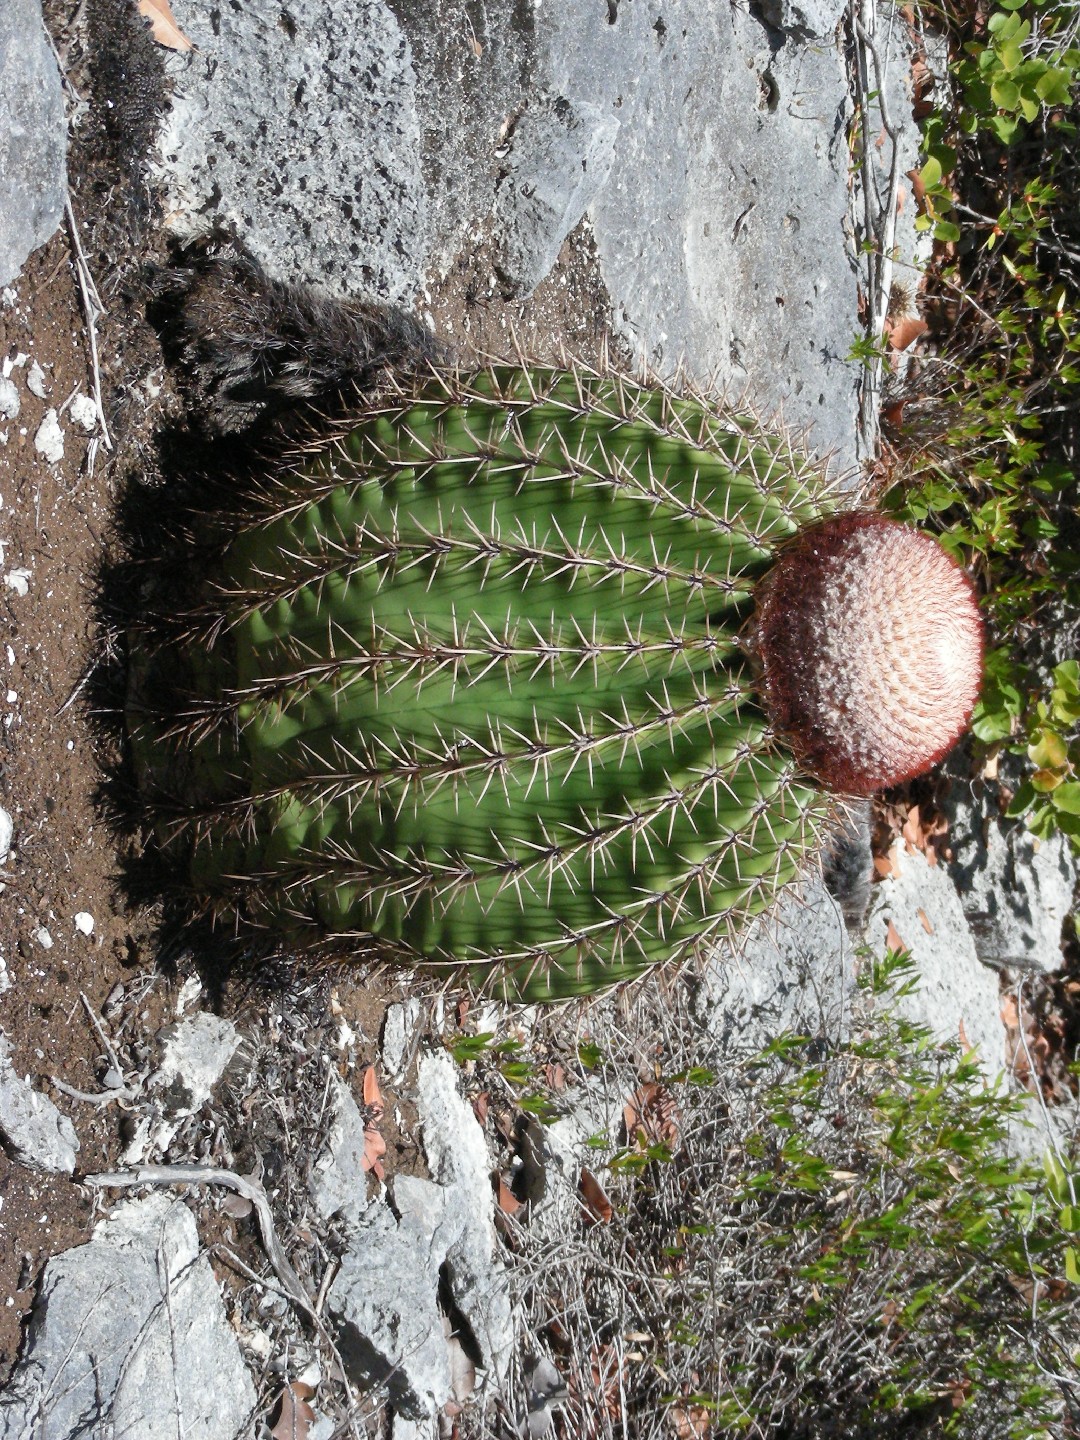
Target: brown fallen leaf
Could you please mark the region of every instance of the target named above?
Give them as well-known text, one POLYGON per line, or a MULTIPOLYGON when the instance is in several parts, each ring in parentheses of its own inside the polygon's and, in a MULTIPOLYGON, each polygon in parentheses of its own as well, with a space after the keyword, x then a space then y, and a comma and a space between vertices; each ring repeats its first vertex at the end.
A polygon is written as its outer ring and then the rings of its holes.
POLYGON ((673 1405, 669 1413, 678 1440, 701 1440, 709 1435, 711 1428, 711 1419, 709 1410, 702 1406, 689 1406, 673 1405))
POLYGON ((384 1107, 384 1101, 378 1084, 374 1066, 370 1065, 366 1068, 363 1079, 363 1099, 364 1105, 381 1113, 384 1107))
POLYGON ((916 339, 927 331, 929 327, 925 321, 917 316, 905 316, 885 323, 885 332, 890 348, 898 352, 906 350, 916 339))
POLYGON ((678 1143, 680 1131, 677 1106, 672 1093, 656 1082, 649 1082, 639 1087, 624 1106, 623 1120, 628 1142, 643 1150, 649 1144, 663 1144, 673 1148, 678 1143))
POLYGON ((508 1216, 514 1216, 522 1207, 522 1202, 518 1201, 502 1178, 500 1177, 498 1185, 497 1203, 501 1211, 508 1216))
POLYGON ((892 951, 899 951, 906 950, 907 947, 896 929, 892 919, 888 923, 886 941, 888 949, 892 951))
POLYGON ((478 1123, 483 1127, 486 1123, 489 1110, 490 1096, 488 1091, 482 1091, 473 1099, 472 1104, 473 1111, 478 1123))
POLYGON ((274 1440, 307 1440, 310 1426, 315 1419, 315 1412, 307 1402, 315 1392, 311 1386, 301 1381, 292 1381, 284 1387, 275 1407, 278 1417, 270 1433, 274 1440))
POLYGON ((362 1159, 362 1169, 366 1171, 373 1170, 379 1179, 384 1179, 383 1168, 380 1163, 381 1158, 386 1152, 386 1143, 377 1127, 373 1124, 365 1125, 364 1134, 364 1151, 362 1159))
POLYGON ((610 1222, 613 1212, 613 1206, 600 1183, 587 1169, 583 1168, 580 1177, 579 1188, 588 1213, 595 1222, 606 1224, 610 1222))
POLYGON ((889 855, 876 857, 873 862, 875 873, 884 878, 897 877, 902 873, 889 852, 889 855))
POLYGON ((934 932, 932 923, 929 919, 924 909, 920 907, 916 911, 916 915, 927 934, 931 936, 934 932))
POLYGON ((139 0, 138 9, 140 15, 149 20, 154 41, 168 48, 183 52, 193 49, 192 43, 179 28, 172 13, 168 0, 139 0))

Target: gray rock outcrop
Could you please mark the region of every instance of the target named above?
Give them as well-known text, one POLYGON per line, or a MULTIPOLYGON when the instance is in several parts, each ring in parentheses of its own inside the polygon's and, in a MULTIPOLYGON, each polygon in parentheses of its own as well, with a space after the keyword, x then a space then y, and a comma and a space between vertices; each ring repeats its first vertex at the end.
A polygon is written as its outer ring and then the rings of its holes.
POLYGON ((979 956, 985 963, 1020 971, 1054 972, 1062 966, 1062 929, 1071 914, 1077 882, 1077 861, 1066 836, 1054 835, 1040 842, 1020 823, 1002 819, 994 794, 985 789, 975 797, 959 786, 951 805, 950 832, 955 857, 949 868, 956 881, 979 956))
POLYGON ((34 1090, 26 1080, 17 1073, 8 1055, 8 1041, 0 1034, 0 1143, 17 1163, 38 1171, 72 1174, 80 1144, 69 1117, 62 1114, 48 1097, 34 1090))
MULTIPOLYGON (((279 276, 409 302, 488 238, 516 294, 528 292, 555 261, 561 239, 585 212, 616 327, 639 360, 667 375, 683 363, 701 384, 716 385, 798 430, 813 426, 812 443, 848 469, 855 461, 859 364, 848 357, 859 326, 854 246, 849 241, 848 81, 844 56, 833 38, 809 45, 786 39, 745 9, 656 0, 607 7, 592 0, 561 0, 558 5, 483 8, 467 25, 450 24, 440 8, 407 0, 350 0, 333 10, 319 0, 295 0, 284 23, 280 6, 265 0, 212 12, 196 0, 176 0, 173 13, 197 49, 168 60, 176 92, 161 148, 159 173, 176 226, 184 234, 223 221, 279 276)), ((800 25, 829 28, 805 0, 800 25)))
POLYGON ((352 1379, 363 1385, 385 1385, 393 1409, 407 1421, 422 1423, 434 1416, 453 1395, 454 1379, 450 1338, 452 1327, 441 1296, 451 1297, 458 1322, 468 1327, 465 1342, 497 1385, 505 1379, 514 1337, 506 1275, 496 1253, 490 1160, 481 1127, 458 1091, 456 1070, 448 1055, 423 1056, 419 1064, 418 1103, 424 1149, 435 1180, 399 1175, 392 1181, 392 1206, 383 1199, 361 1208, 355 1197, 364 1128, 355 1104, 339 1104, 328 1147, 316 1165, 312 1186, 317 1205, 350 1220, 346 1252, 327 1294, 327 1312, 335 1327, 340 1353, 352 1379))
POLYGON ((826 891, 820 877, 812 874, 797 886, 785 892, 774 909, 754 922, 734 955, 725 947, 706 968, 697 1001, 701 1019, 726 1052, 752 1053, 766 1046, 785 1031, 839 1040, 847 1028, 854 977, 854 955, 841 907, 826 891))
POLYGON ((499 264, 509 295, 528 296, 553 268, 561 247, 603 185, 612 166, 619 122, 614 114, 586 100, 571 101, 564 96, 538 95, 514 125, 503 175, 495 191, 494 211, 499 264))
POLYGON ((52 236, 63 219, 66 188, 66 121, 60 75, 44 29, 40 0, 6 0, 0 11, 0 286, 15 278, 28 255, 52 236))
POLYGON ((1 1440, 25 1440, 28 1436, 83 1437, 125 1436, 125 1440, 154 1440, 182 1434, 189 1440, 226 1440, 249 1435, 256 1395, 225 1313, 209 1261, 201 1254, 195 1223, 187 1207, 173 1197, 158 1194, 123 1204, 97 1226, 90 1243, 51 1258, 46 1267, 31 1321, 25 1353, 0 1400, 1 1440))
POLYGON ((416 109, 411 49, 389 5, 380 0, 351 0, 343 7, 302 0, 285 10, 276 0, 252 0, 244 5, 210 8, 196 0, 178 0, 172 12, 195 48, 168 61, 176 91, 161 144, 163 170, 178 231, 190 234, 205 228, 204 212, 211 205, 214 219, 234 229, 257 258, 284 278, 314 282, 342 293, 367 293, 400 300, 412 292, 425 267, 428 250, 428 216, 421 175, 421 131, 416 109))
POLYGON ((898 1011, 912 1021, 927 1026, 937 1038, 975 1047, 987 1079, 994 1080, 1006 1070, 1005 1032, 1001 1017, 998 975, 980 962, 955 884, 944 866, 931 866, 922 851, 907 852, 899 841, 889 855, 897 873, 882 880, 875 890, 867 921, 868 942, 878 955, 885 951, 890 921, 901 942, 909 950, 921 981, 917 989, 897 1000, 898 1011))

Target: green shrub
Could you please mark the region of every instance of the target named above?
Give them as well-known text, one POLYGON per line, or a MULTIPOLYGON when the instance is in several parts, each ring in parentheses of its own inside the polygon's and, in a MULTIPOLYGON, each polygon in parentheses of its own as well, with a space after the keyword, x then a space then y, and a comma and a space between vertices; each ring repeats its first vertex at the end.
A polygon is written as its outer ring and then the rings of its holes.
POLYGON ((864 1436, 1032 1437, 1052 1434, 1062 1407, 1039 1359, 1053 1352, 1055 1370, 1078 1342, 1065 1272, 1076 1273, 1066 1233, 1080 1223, 1068 1173, 1057 1161, 1044 1172, 1005 1160, 1004 1141, 1019 1102, 984 1085, 976 1061, 897 1016, 890 997, 911 981, 910 960, 895 953, 872 967, 868 987, 879 992, 857 1035, 839 1047, 788 1034, 740 1066, 724 1055, 689 1069, 686 1054, 668 1049, 656 1057, 679 1137, 667 1145, 628 1135, 591 1162, 615 1207, 609 1224, 582 1224, 587 1245, 542 1249, 533 1281, 532 1321, 550 1345, 571 1390, 560 1432, 567 1436, 864 1436))
POLYGON ((935 527, 947 548, 974 569, 984 590, 987 615, 997 640, 974 730, 985 746, 1009 745, 1021 757, 1028 777, 1012 804, 1041 834, 1057 826, 1079 841, 1070 789, 1079 755, 1074 698, 1076 632, 1080 627, 1080 537, 1075 459, 1080 401, 1080 161, 1076 96, 1080 53, 1074 42, 1075 11, 1034 0, 1002 0, 989 15, 946 10, 959 102, 953 111, 935 111, 923 124, 925 202, 918 223, 940 241, 927 281, 926 305, 938 351, 937 361, 893 414, 897 483, 886 501, 896 515, 935 527))

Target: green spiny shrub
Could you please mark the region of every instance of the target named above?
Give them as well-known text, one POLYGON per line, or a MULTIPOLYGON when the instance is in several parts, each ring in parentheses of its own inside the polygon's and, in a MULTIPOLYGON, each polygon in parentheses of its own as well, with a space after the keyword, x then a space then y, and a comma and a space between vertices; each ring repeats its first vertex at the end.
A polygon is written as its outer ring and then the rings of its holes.
MULTIPOLYGON (((818 535, 773 594, 816 592, 850 530, 861 555, 888 543, 853 517, 826 534, 836 498, 817 468, 779 439, 696 398, 589 372, 496 367, 474 375, 437 375, 364 406, 357 417, 287 458, 222 521, 219 550, 198 603, 151 625, 136 645, 128 723, 165 845, 189 855, 191 885, 211 910, 230 911, 299 947, 332 949, 404 964, 464 969, 510 998, 555 999, 631 979, 662 959, 687 959, 767 905, 816 847, 831 804, 769 721, 755 685, 754 587, 794 535, 818 535)), ((815 703, 836 713, 812 721, 834 751, 849 731, 864 749, 835 767, 844 789, 876 783, 875 730, 911 697, 866 693, 859 675, 845 682, 865 713, 860 721, 830 680, 815 703)), ((788 730, 814 684, 797 670, 802 656, 828 663, 812 633, 792 645, 787 603, 760 624, 789 655, 767 688, 783 700, 788 730)), ((842 614, 816 627, 855 651, 842 614)), ((930 716, 935 746, 966 718, 930 716)), ((802 746, 822 774, 820 735, 802 746)))

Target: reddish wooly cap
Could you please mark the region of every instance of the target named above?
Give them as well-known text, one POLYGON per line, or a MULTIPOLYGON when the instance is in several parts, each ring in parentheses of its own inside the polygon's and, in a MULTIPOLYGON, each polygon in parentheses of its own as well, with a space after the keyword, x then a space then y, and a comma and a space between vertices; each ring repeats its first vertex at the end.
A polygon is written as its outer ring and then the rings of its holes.
POLYGON ((786 546, 759 590, 755 637, 764 669, 764 699, 771 719, 808 771, 838 791, 864 796, 922 774, 945 755, 966 727, 981 688, 984 630, 971 581, 932 537, 877 515, 852 512, 803 531, 786 546))

